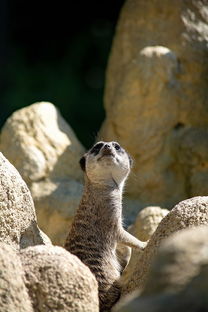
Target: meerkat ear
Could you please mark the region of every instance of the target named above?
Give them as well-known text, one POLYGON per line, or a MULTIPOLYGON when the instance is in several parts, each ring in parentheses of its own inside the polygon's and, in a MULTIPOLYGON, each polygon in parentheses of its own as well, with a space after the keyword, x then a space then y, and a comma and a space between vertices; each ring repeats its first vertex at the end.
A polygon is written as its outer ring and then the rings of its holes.
POLYGON ((128 153, 128 156, 130 164, 130 168, 132 168, 133 164, 133 159, 128 153))
POLYGON ((80 166, 83 171, 85 172, 86 159, 85 154, 79 161, 80 166))

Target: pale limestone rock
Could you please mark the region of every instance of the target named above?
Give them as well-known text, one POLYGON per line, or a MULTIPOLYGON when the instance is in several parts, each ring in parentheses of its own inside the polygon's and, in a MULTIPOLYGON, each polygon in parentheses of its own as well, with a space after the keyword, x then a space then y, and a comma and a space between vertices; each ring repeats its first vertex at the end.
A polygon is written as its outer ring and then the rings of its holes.
POLYGON ((79 165, 79 160, 84 153, 84 149, 76 137, 73 131, 60 114, 53 104, 46 102, 40 102, 16 111, 6 122, 2 130, 0 144, 0 148, 19 171, 27 183, 31 191, 35 205, 39 224, 46 234, 50 236, 54 243, 59 244, 63 244, 68 232, 68 228, 73 218, 74 212, 78 205, 80 200, 82 189, 82 172, 79 165))
POLYGON ((24 272, 19 257, 16 253, 12 248, 12 247, 4 243, 0 242, 0 312, 15 312, 19 311, 24 312, 31 312, 33 311, 31 303, 24 282, 24 272))
POLYGON ((98 301, 98 288, 96 279, 87 266, 86 266, 75 256, 71 254, 61 247, 47 246, 37 246, 27 248, 21 251, 21 258, 25 271, 26 284, 35 311, 42 312, 60 311, 65 312, 99 312, 98 301))
POLYGON ((84 149, 78 141, 73 131, 61 116, 60 114, 53 104, 46 102, 39 102, 14 112, 7 120, 2 129, 1 136, 1 150, 5 155, 19 171, 26 182, 30 183, 49 177, 47 176, 70 177, 77 180, 81 179, 81 171, 79 167, 78 160, 84 152, 84 149))
MULTIPOLYGON (((133 172, 127 185, 127 192, 129 197, 140 200, 140 206, 157 205, 170 208, 180 200, 197 195, 207 194, 208 188, 208 174, 205 166, 202 173, 195 165, 191 168, 187 165, 184 172, 184 166, 180 161, 181 153, 177 150, 182 131, 190 127, 207 128, 208 113, 207 106, 208 91, 206 78, 207 74, 208 16, 208 5, 207 1, 195 0, 191 1, 183 0, 178 1, 176 6, 174 1, 136 0, 127 0, 121 12, 108 65, 106 81, 105 98, 106 119, 100 131, 100 137, 105 140, 115 140, 121 143, 133 157, 135 161, 133 172)), ((208 147, 203 142, 206 152, 202 157, 202 162, 207 164, 208 147)), ((198 145, 208 137, 201 132, 198 145)), ((192 158, 192 154, 187 154, 185 162, 192 158)))
POLYGON ((145 208, 140 211, 133 225, 130 230, 131 233, 139 239, 143 241, 145 241, 149 240, 152 235, 155 231, 157 227, 160 222, 169 212, 169 210, 154 206, 150 206, 145 208))
POLYGON ((151 267, 148 280, 142 293, 143 296, 162 293, 171 293, 180 291, 186 287, 192 279, 198 275, 204 265, 208 265, 208 225, 206 226, 201 226, 185 229, 173 234, 162 242, 160 247, 151 267))
POLYGON ((169 236, 173 233, 188 227, 203 225, 208 225, 208 197, 195 197, 181 202, 172 209, 162 220, 158 226, 156 230, 150 239, 148 244, 143 253, 138 257, 137 262, 130 272, 129 271, 124 283, 123 284, 123 294, 126 294, 136 289, 143 289, 147 279, 149 273, 151 262, 153 258, 157 252, 160 245, 163 239, 169 236))
POLYGON ((178 161, 183 169, 185 177, 185 183, 186 187, 189 191, 192 196, 203 195, 208 194, 208 185, 207 181, 208 177, 208 129, 204 128, 200 129, 196 127, 189 127, 183 130, 180 135, 177 139, 177 144, 176 146, 177 150, 177 154, 178 161))
POLYGON ((192 312, 207 311, 208 309, 207 282, 208 284, 208 266, 207 264, 203 266, 202 265, 201 270, 197 276, 193 278, 184 290, 178 293, 168 294, 162 294, 144 297, 140 297, 135 299, 128 299, 115 308, 112 312, 136 312, 140 311, 145 312, 176 312, 180 311, 187 312, 192 312))
MULTIPOLYGON (((155 231, 157 227, 161 221, 169 212, 169 210, 158 207, 150 206, 152 207, 147 207, 141 210, 138 215, 133 225, 129 228, 129 232, 140 240, 143 241, 148 241, 151 237, 155 231)), ((126 284, 129 278, 129 276, 137 265, 139 257, 142 256, 142 252, 135 249, 132 249, 131 257, 129 256, 128 266, 127 266, 122 275, 121 283, 126 284)), ((126 259, 125 250, 124 248, 123 257, 125 259, 126 259)))
POLYGON ((9 161, 0 152, 0 241, 4 242, 13 246, 16 250, 30 246, 40 244, 50 244, 50 240, 40 230, 37 224, 36 216, 33 202, 32 197, 29 190, 27 186, 17 171, 9 161))
POLYGON ((207 287, 208 279, 208 225, 201 227, 196 227, 185 229, 173 234, 163 241, 153 262, 147 282, 141 296, 137 293, 132 294, 131 298, 123 299, 117 306, 114 311, 126 312, 124 311, 133 312, 141 311, 146 312, 179 312, 177 311, 190 312, 207 311, 208 307, 207 287))
POLYGON ((43 230, 50 237, 54 244, 63 245, 65 241, 67 234, 69 230, 69 227, 72 222, 75 211, 79 204, 82 193, 83 187, 81 183, 77 181, 73 180, 66 179, 60 179, 56 178, 54 179, 48 179, 38 182, 33 183, 31 186, 31 191, 35 204, 37 215, 39 225, 43 230))

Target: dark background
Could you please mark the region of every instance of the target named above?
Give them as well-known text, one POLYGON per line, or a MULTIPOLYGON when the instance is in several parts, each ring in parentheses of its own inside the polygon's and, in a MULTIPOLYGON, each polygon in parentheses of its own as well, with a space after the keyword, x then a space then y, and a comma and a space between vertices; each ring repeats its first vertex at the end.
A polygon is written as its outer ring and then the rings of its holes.
POLYGON ((86 1, 69 1, 65 2, 59 1, 55 2, 46 0, 27 1, 23 0, 0 0, 0 113, 0 128, 13 111, 38 101, 50 101, 58 107, 62 115, 73 128, 77 136, 84 145, 88 148, 94 141, 97 133, 104 118, 103 99, 105 72, 117 20, 124 0, 86 1))

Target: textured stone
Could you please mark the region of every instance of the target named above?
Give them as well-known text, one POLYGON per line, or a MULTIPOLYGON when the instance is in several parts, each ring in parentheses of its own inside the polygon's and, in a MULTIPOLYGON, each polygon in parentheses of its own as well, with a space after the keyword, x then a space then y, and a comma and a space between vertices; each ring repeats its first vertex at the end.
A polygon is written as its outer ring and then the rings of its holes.
POLYGON ((160 247, 151 267, 148 279, 143 292, 142 293, 143 296, 161 293, 169 293, 181 291, 194 277, 198 275, 204 265, 208 265, 208 226, 200 226, 182 230, 173 234, 162 242, 160 247))
POLYGON ((187 190, 189 196, 204 195, 208 193, 208 185, 207 181, 208 177, 208 129, 200 129, 191 127, 183 130, 177 139, 176 144, 177 155, 178 161, 183 170, 185 178, 185 186, 187 190))
POLYGON ((24 248, 28 246, 40 244, 50 244, 50 240, 42 233, 38 227, 36 217, 33 201, 29 190, 27 186, 17 171, 9 161, 0 152, 0 241, 2 241, 13 246, 15 249, 24 248))
POLYGON ((141 210, 138 215, 133 225, 130 230, 131 233, 139 239, 143 241, 145 241, 149 240, 152 235, 155 231, 157 227, 160 222, 169 212, 169 210, 160 208, 161 207, 150 206, 152 207, 147 207, 141 210))
POLYGON ((125 312, 126 311, 131 312, 135 311, 160 312, 166 311, 175 312, 179 311, 190 312, 207 311, 208 307, 207 287, 208 279, 208 243, 207 239, 208 233, 208 225, 201 227, 194 227, 190 229, 185 229, 173 234, 162 242, 157 255, 153 262, 147 283, 141 296, 136 298, 136 293, 132 295, 133 299, 128 299, 121 302, 115 311, 125 312))
POLYGON ((43 181, 33 183, 31 186, 31 191, 35 204, 37 215, 39 225, 43 230, 50 237, 54 244, 63 245, 65 241, 67 234, 69 230, 69 227, 72 222, 75 211, 79 204, 81 198, 82 192, 83 187, 81 183, 75 180, 65 179, 57 179, 47 179, 43 181))
POLYGON ((24 282, 24 272, 22 268, 21 262, 18 256, 15 252, 10 246, 0 242, 0 312, 15 312, 19 311, 24 312, 31 312, 33 311, 31 303, 24 282))
MULTIPOLYGON (((155 207, 153 206, 151 207, 147 207, 141 210, 138 215, 134 223, 129 229, 130 233, 142 241, 148 241, 151 237, 154 232, 161 221, 169 212, 167 209, 163 209, 159 207, 155 207)), ((126 283, 129 277, 129 276, 134 269, 138 262, 139 257, 142 256, 142 252, 134 249, 132 249, 131 257, 130 255, 128 259, 126 253, 125 255, 126 250, 125 249, 120 251, 120 258, 124 259, 125 260, 126 258, 126 263, 128 263, 128 265, 123 273, 122 278, 122 284, 126 283)))
POLYGON ((79 164, 79 160, 84 153, 84 148, 79 142, 70 126, 67 124, 53 104, 46 102, 40 102, 21 109, 13 113, 6 122, 2 130, 1 135, 0 148, 6 156, 19 171, 31 190, 35 205, 39 224, 48 235, 50 235, 54 243, 58 244, 62 244, 67 234, 68 227, 67 224, 70 223, 80 199, 82 187, 81 183, 82 177, 82 173, 79 164))
POLYGON ((27 286, 34 310, 38 312, 54 312, 58 311, 69 312, 99 312, 98 303, 98 288, 96 279, 89 269, 75 256, 60 247, 46 246, 36 246, 34 247, 29 247, 21 251, 21 259, 25 270, 26 286, 27 286))
POLYGON ((188 227, 203 225, 208 225, 208 197, 195 197, 181 202, 172 209, 169 214, 164 217, 158 226, 156 230, 150 239, 148 244, 143 253, 138 258, 137 262, 130 272, 129 271, 124 284, 123 289, 123 295, 137 289, 143 290, 150 268, 151 262, 153 258, 156 254, 159 247, 163 239, 169 236, 173 233, 188 227))
POLYGON ((113 312, 136 312, 140 311, 145 312, 176 312, 180 311, 187 312, 192 312, 207 311, 208 309, 207 282, 208 284, 208 265, 204 265, 201 269, 199 275, 193 278, 184 290, 179 293, 169 294, 161 294, 149 297, 142 297, 126 301, 122 303, 113 310, 113 312))
POLYGON ((207 157, 208 153, 207 140, 208 113, 207 106, 208 92, 206 79, 207 75, 208 17, 208 2, 201 0, 181 0, 176 2, 169 0, 165 1, 161 0, 127 0, 121 12, 108 65, 105 94, 106 119, 100 131, 100 137, 105 140, 115 140, 120 142, 133 157, 135 161, 133 173, 127 186, 127 192, 129 197, 140 200, 141 206, 156 205, 170 208, 183 199, 197 195, 205 195, 208 191, 207 157), (184 131, 189 130, 190 142, 195 137, 191 130, 196 128, 200 133, 198 144, 194 139, 193 145, 196 152, 198 145, 203 144, 204 151, 200 161, 204 166, 201 170, 193 164, 192 168, 188 164, 192 158, 192 153, 182 153, 188 165, 184 166, 180 161, 181 155, 177 145, 184 146, 180 138, 184 131))
POLYGON ((84 152, 84 149, 78 141, 73 131, 61 116, 60 114, 53 104, 46 102, 40 102, 21 109, 13 113, 7 120, 2 129, 1 136, 1 149, 4 154, 19 171, 26 182, 31 183, 48 177, 49 176, 58 176, 59 178, 68 176, 79 180, 81 177, 81 171, 79 167, 78 160, 84 152))

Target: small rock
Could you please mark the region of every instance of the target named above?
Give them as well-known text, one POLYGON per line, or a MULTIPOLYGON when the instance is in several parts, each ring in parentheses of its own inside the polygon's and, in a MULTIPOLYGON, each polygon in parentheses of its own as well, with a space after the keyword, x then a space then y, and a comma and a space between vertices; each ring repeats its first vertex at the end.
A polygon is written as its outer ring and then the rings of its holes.
POLYGON ((160 222, 169 212, 169 210, 160 208, 160 207, 151 206, 145 208, 140 211, 133 225, 130 230, 131 233, 139 239, 143 241, 145 241, 149 240, 152 235, 155 231, 157 227, 160 222))

